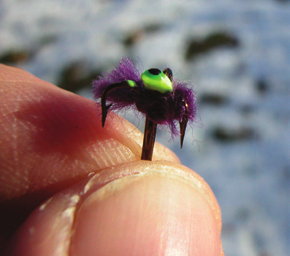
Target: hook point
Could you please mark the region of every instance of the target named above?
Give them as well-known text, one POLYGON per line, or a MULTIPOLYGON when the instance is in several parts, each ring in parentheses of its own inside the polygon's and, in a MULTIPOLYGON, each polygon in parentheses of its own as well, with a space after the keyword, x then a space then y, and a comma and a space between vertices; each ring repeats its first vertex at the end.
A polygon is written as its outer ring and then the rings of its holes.
POLYGON ((180 123, 180 148, 184 147, 183 146, 183 143, 185 135, 186 127, 187 127, 188 117, 188 104, 185 102, 184 101, 185 112, 182 118, 182 121, 180 123))

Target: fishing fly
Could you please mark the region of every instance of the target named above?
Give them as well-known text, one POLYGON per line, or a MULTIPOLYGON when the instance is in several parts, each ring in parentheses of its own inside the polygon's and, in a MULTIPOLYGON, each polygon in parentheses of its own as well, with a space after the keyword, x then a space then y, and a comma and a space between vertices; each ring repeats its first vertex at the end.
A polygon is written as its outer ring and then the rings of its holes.
POLYGON ((188 83, 178 81, 174 79, 171 69, 167 68, 162 71, 156 68, 152 68, 147 70, 141 74, 138 69, 131 60, 127 58, 123 58, 115 69, 94 81, 93 82, 93 91, 95 98, 101 102, 102 114, 102 127, 104 127, 107 115, 109 110, 120 110, 125 108, 132 107, 144 114, 146 119, 144 133, 143 144, 141 158, 143 160, 152 160, 157 125, 167 125, 170 129, 173 136, 180 134, 180 146, 182 149, 187 124, 194 121, 197 113, 193 88, 188 87, 188 83), (180 128, 178 132, 176 124, 179 123, 180 128))

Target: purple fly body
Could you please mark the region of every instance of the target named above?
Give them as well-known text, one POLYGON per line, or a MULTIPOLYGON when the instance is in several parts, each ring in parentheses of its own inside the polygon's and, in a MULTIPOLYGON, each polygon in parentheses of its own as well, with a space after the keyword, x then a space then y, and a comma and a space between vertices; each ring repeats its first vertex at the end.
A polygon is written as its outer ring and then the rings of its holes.
MULTIPOLYGON (((181 124, 186 117, 186 124, 187 121, 192 123, 195 119, 197 112, 195 101, 194 92, 192 88, 189 88, 187 83, 178 81, 167 75, 172 81, 172 91, 162 93, 162 92, 145 88, 144 82, 141 78, 140 72, 130 59, 126 58, 123 58, 115 69, 94 81, 93 82, 93 91, 95 99, 100 100, 103 96, 104 91, 111 85, 121 83, 130 80, 135 82, 135 89, 130 89, 121 87, 111 91, 107 95, 106 100, 111 104, 109 109, 116 110, 120 110, 126 108, 132 107, 143 113, 149 120, 158 125, 167 125, 174 136, 179 134, 176 124, 181 124)), ((160 70, 154 69, 150 69, 151 73, 160 70)))

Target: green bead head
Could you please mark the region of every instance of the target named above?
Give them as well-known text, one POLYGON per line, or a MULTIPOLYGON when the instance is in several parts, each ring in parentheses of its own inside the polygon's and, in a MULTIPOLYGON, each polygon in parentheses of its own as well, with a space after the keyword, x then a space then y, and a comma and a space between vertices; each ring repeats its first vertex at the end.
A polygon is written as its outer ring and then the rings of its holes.
POLYGON ((173 87, 172 83, 168 77, 163 72, 158 69, 154 68, 153 68, 145 71, 141 76, 141 78, 143 82, 146 89, 158 91, 162 93, 171 92, 173 91, 173 87))

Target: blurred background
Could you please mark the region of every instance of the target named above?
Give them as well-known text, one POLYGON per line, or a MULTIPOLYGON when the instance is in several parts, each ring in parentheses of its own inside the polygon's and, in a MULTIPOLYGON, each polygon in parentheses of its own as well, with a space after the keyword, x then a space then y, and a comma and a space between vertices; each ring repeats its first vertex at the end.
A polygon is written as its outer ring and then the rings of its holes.
MULTIPOLYGON (((289 130, 290 108, 290 1, 284 0, 206 0, 202 1, 170 0, 34 0, 0 0, 0 63, 19 67, 42 79, 88 98, 92 98, 90 82, 103 72, 108 72, 117 65, 122 57, 130 57, 142 72, 146 69, 154 67, 161 69, 171 67, 175 79, 190 81, 194 86, 198 103, 199 121, 192 129, 188 129, 183 149, 179 150, 179 138, 173 139, 167 129, 158 130, 157 140, 172 149, 180 158, 183 164, 196 171, 208 182, 215 194, 222 210, 223 224, 222 238, 225 254, 233 256, 285 256, 290 250, 290 209, 289 205, 290 187, 290 134, 289 130)), ((143 132, 143 118, 136 118, 135 113, 120 113, 131 121, 143 132)))

